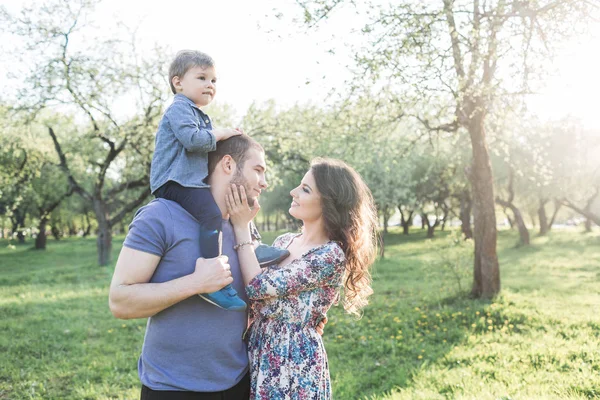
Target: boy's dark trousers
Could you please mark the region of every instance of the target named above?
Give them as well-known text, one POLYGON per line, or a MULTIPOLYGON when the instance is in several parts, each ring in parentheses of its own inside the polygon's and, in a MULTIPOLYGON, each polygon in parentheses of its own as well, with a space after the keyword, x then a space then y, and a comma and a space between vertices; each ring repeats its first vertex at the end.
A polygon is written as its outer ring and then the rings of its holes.
POLYGON ((154 192, 155 198, 162 198, 176 202, 180 205, 200 223, 201 229, 200 246, 202 258, 213 258, 219 256, 221 252, 220 236, 221 232, 222 214, 213 197, 208 187, 204 188, 191 188, 185 187, 173 181, 169 181, 154 192))

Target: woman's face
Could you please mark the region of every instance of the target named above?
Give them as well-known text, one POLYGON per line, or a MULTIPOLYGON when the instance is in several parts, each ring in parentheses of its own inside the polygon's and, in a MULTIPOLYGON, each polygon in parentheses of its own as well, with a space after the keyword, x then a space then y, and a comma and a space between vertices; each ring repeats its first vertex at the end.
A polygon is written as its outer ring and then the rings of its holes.
POLYGON ((289 212, 293 217, 305 221, 314 221, 319 219, 322 215, 321 196, 317 189, 315 180, 312 172, 310 169, 303 178, 299 186, 292 190, 290 194, 292 197, 292 203, 289 212))

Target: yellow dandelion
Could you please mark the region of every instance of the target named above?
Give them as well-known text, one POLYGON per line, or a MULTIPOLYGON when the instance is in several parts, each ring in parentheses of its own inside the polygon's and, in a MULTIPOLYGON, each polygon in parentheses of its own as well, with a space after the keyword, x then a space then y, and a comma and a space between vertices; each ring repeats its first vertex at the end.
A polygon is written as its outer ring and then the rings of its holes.
POLYGON ((419 354, 418 359, 422 359, 423 357, 424 356, 420 355, 419 354))
POLYGON ((491 325, 490 326, 489 325, 487 329, 489 330, 492 330, 493 328, 493 326, 491 325))
POLYGON ((494 322, 490 319, 488 319, 487 322, 488 324, 492 324, 494 322))
POLYGON ((477 310, 476 315, 480 315, 480 312, 478 311, 477 310))
POLYGON ((514 326, 513 324, 509 324, 509 328, 511 329, 515 327, 514 326))
POLYGON ((471 327, 475 328, 476 326, 477 325, 473 323, 471 326, 471 327))

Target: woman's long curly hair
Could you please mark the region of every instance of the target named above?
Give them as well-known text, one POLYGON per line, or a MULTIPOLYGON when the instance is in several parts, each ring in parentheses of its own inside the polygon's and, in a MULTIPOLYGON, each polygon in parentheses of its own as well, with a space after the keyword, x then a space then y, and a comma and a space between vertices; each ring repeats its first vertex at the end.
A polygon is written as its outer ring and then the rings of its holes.
POLYGON ((346 311, 360 317, 362 308, 368 304, 368 298, 373 292, 371 286, 371 275, 369 270, 375 259, 377 250, 378 232, 378 219, 371 192, 359 174, 351 167, 342 161, 333 159, 317 158, 312 161, 311 168, 320 195, 325 229, 329 239, 338 242, 344 251, 346 259, 343 296, 342 303, 346 311))

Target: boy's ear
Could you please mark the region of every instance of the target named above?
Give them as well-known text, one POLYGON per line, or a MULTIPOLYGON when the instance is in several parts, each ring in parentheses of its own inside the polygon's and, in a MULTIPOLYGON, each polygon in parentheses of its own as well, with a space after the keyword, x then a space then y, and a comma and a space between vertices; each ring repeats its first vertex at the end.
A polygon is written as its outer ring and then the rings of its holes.
POLYGON ((221 160, 220 164, 225 174, 230 175, 234 173, 236 169, 236 163, 234 159, 229 155, 225 155, 221 160))
POLYGON ((172 79, 171 83, 172 83, 176 90, 180 88, 181 86, 181 81, 179 77, 180 76, 174 76, 172 79))

